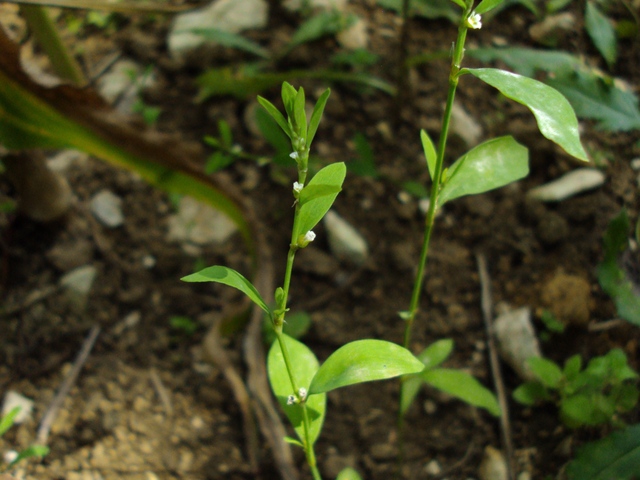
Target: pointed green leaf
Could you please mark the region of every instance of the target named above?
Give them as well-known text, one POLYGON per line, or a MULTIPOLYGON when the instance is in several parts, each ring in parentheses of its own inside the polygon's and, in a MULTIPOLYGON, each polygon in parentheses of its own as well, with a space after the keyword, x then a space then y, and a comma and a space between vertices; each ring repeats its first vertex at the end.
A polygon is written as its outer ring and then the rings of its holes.
POLYGON ((515 400, 524 405, 531 406, 537 402, 551 400, 551 397, 543 385, 537 381, 533 381, 529 382, 526 382, 515 389, 512 395, 515 400))
POLYGON ((504 2, 506 0, 482 0, 478 6, 473 11, 478 14, 483 14, 495 8, 504 2))
POLYGON ((582 359, 579 354, 573 356, 566 360, 564 366, 563 370, 563 374, 569 382, 575 378, 579 374, 582 367, 582 359))
POLYGON ((42 457, 48 454, 50 450, 49 447, 41 445, 32 445, 19 452, 18 456, 9 464, 9 467, 13 466, 25 459, 35 457, 42 457))
POLYGON ((15 407, 0 419, 0 438, 5 433, 13 426, 15 417, 20 413, 21 407, 15 407))
POLYGON ((287 115, 290 119, 294 117, 294 111, 295 100, 297 95, 297 91, 292 85, 285 81, 282 83, 281 94, 283 102, 287 115))
POLYGON ((574 460, 570 462, 567 468, 567 473, 570 480, 627 480, 640 477, 640 424, 636 424, 621 431, 616 432, 601 440, 589 443, 579 450, 574 460))
POLYGON ((313 140, 317 131, 319 124, 322 118, 323 112, 330 94, 331 93, 330 89, 326 89, 317 101, 312 114, 309 125, 308 129, 307 138, 307 147, 310 147, 313 140))
POLYGON ((292 437, 286 436, 284 439, 285 443, 298 446, 302 448, 304 448, 304 446, 299 440, 292 437))
POLYGON ((317 185, 308 185, 300 192, 299 201, 301 205, 303 205, 317 198, 333 194, 337 194, 341 191, 341 187, 333 185, 317 185))
MULTIPOLYGON (((287 398, 294 393, 286 367, 279 342, 276 340, 269 351, 267 361, 267 371, 271 387, 279 403, 290 421, 302 443, 306 443, 304 431, 303 416, 303 407, 299 404, 287 405, 287 398)), ((310 394, 309 385, 313 376, 318 370, 319 363, 312 351, 302 343, 284 334, 282 337, 292 364, 293 374, 298 384, 298 388, 307 388, 310 394)), ((311 443, 315 443, 321 431, 326 409, 326 394, 322 393, 315 395, 308 395, 306 402, 310 423, 310 430, 309 435, 311 443)))
POLYGON ((362 478, 358 472, 355 469, 348 467, 346 468, 345 468, 341 471, 340 472, 336 478, 336 480, 362 480, 362 478))
POLYGON ((307 124, 305 104, 305 96, 304 89, 300 87, 296 95, 294 105, 294 111, 295 127, 299 129, 299 135, 306 140, 307 128, 307 124))
POLYGON ((439 206, 443 205, 448 201, 465 195, 478 194, 500 187, 524 177, 528 174, 528 150, 517 142, 510 136, 505 136, 487 141, 476 147, 460 158, 449 168, 448 175, 438 199, 439 206))
POLYGON ((617 46, 615 30, 611 22, 598 8, 591 0, 586 3, 585 18, 585 29, 596 47, 605 60, 610 68, 615 64, 617 53, 617 46))
POLYGON ((422 379, 417 375, 410 375, 401 380, 400 412, 400 416, 404 416, 418 394, 423 384, 422 379))
POLYGON ((554 389, 558 388, 563 377, 562 369, 554 362, 545 358, 539 357, 531 357, 527 362, 532 371, 545 387, 554 389))
POLYGON ((420 135, 421 140, 427 165, 429 174, 433 182, 434 177, 437 159, 437 155, 436 150, 432 141, 429 136, 425 130, 421 130, 420 135))
POLYGON ((252 301, 269 314, 271 313, 269 308, 264 301, 259 293, 250 281, 236 271, 230 268, 222 266, 212 266, 184 277, 180 280, 187 282, 212 282, 224 284, 230 286, 239 290, 249 297, 252 301))
POLYGON ((258 95, 257 99, 260 104, 269 114, 277 123, 286 135, 291 139, 291 133, 290 128, 285 118, 282 114, 271 102, 264 98, 258 95))
POLYGON ((433 343, 421 352, 417 357, 424 365, 426 369, 434 368, 446 360, 452 352, 454 345, 453 339, 442 339, 433 343))
POLYGON ((194 28, 192 29, 182 30, 174 32, 176 34, 180 34, 189 33, 203 37, 205 39, 226 47, 236 48, 253 54, 268 60, 270 57, 269 51, 262 47, 258 44, 248 39, 241 35, 214 28, 194 28))
POLYGON ((581 160, 588 161, 588 157, 581 144, 579 135, 577 118, 573 109, 565 97, 558 91, 539 81, 503 70, 490 68, 482 68, 480 69, 463 69, 460 73, 469 73, 473 75, 499 90, 505 96, 528 107, 535 116, 539 129, 544 136, 558 144, 569 154, 581 160))
POLYGON ((301 206, 299 214, 298 231, 294 233, 295 238, 313 229, 331 207, 342 187, 346 174, 346 167, 343 161, 326 166, 318 172, 305 187, 302 191, 303 192, 312 186, 312 193, 317 186, 338 188, 336 192, 314 198, 308 201, 301 206))
POLYGON ((325 361, 312 380, 309 390, 310 394, 326 392, 345 386, 371 381, 391 378, 403 375, 420 372, 425 366, 408 350, 394 343, 380 340, 361 340, 349 343, 340 348, 325 361))
POLYGON ((495 395, 470 374, 459 370, 451 369, 433 369, 422 372, 419 376, 428 384, 460 399, 471 405, 485 409, 494 416, 499 416, 501 411, 495 395))

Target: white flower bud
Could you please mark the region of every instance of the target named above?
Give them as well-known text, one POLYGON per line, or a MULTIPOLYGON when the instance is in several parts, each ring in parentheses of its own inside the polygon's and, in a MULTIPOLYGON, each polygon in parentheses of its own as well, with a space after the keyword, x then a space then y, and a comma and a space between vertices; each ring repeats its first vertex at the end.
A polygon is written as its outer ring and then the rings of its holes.
POLYGON ((287 398, 287 405, 293 405, 297 403, 295 395, 289 395, 287 398))
POLYGON ((300 389, 299 387, 298 395, 301 401, 305 400, 307 396, 307 392, 306 388, 302 387, 300 389))
POLYGON ((298 182, 294 182, 293 185, 293 191, 297 193, 300 193, 302 190, 304 186, 304 185, 298 182))
POLYGON ((476 13, 472 13, 468 18, 467 16, 466 23, 467 27, 474 29, 478 29, 482 28, 481 15, 476 13))
POLYGON ((298 160, 299 156, 297 152, 298 151, 296 151, 292 152, 289 156, 296 161, 298 160))

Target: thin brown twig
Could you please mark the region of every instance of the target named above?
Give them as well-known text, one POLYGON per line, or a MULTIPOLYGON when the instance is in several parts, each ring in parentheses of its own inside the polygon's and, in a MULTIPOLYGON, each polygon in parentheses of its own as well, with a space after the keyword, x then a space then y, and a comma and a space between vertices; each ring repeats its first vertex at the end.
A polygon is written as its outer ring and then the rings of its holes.
POLYGON ((514 478, 514 473, 513 465, 514 455, 507 398, 503 380, 496 346, 494 336, 492 321, 493 317, 492 306, 491 284, 486 259, 483 254, 477 254, 477 261, 481 290, 481 306, 483 319, 485 324, 491 369, 495 387, 501 409, 501 414, 500 421, 502 441, 507 459, 507 465, 508 477, 510 480, 514 478))
POLYGON ((71 369, 63 381, 58 391, 46 411, 43 417, 37 432, 37 443, 41 445, 47 445, 50 430, 59 410, 73 385, 74 385, 81 370, 87 360, 101 330, 99 325, 94 325, 84 341, 81 349, 77 356, 71 369))
POLYGON ((257 475, 259 468, 259 449, 258 434, 254 416, 252 410, 251 400, 243 379, 234 366, 220 340, 220 326, 224 317, 221 316, 216 318, 215 322, 210 328, 203 342, 205 353, 209 358, 221 371, 232 390, 243 417, 243 426, 247 456, 252 470, 257 475))
POLYGON ((167 414, 170 416, 173 414, 173 406, 169 395, 167 390, 164 385, 157 371, 154 367, 151 367, 149 371, 150 379, 167 414))

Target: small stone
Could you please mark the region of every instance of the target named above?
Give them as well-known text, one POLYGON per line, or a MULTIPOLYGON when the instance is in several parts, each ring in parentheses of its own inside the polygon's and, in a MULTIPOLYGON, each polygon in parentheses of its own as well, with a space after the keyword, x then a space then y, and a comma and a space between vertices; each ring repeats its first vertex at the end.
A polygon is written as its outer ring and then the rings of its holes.
POLYGON ((397 452, 396 448, 392 445, 388 443, 382 443, 371 446, 371 456, 376 460, 382 461, 391 459, 396 458, 397 452))
POLYGON ((357 230, 336 213, 333 211, 329 211, 324 218, 324 223, 327 230, 329 245, 334 256, 340 260, 359 266, 364 264, 368 257, 368 247, 366 242, 357 230))
POLYGON ((425 473, 432 476, 439 476, 442 472, 442 468, 438 461, 434 459, 427 463, 424 468, 425 473))
POLYGON ((640 158, 635 158, 631 160, 630 165, 632 169, 636 171, 640 170, 640 158))
POLYGON ((553 278, 544 285, 541 296, 542 303, 552 312, 556 319, 566 325, 576 325, 585 326, 588 322, 590 318, 590 308, 592 303, 590 283, 582 277, 561 272, 557 272, 553 278))
POLYGON ((544 202, 550 202, 561 201, 574 196, 580 193, 597 188, 605 183, 605 175, 599 170, 591 168, 583 168, 574 170, 553 181, 533 189, 528 192, 528 196, 544 202))
POLYGON ((117 109, 123 113, 132 113, 133 106, 139 95, 139 91, 144 88, 148 88, 153 86, 155 82, 155 75, 151 74, 145 74, 144 68, 132 60, 128 59, 123 59, 116 62, 104 75, 100 76, 97 84, 97 88, 102 97, 108 102, 117 106, 117 109))
POLYGON ((551 46, 555 45, 559 38, 565 35, 569 32, 573 32, 576 24, 576 19, 574 14, 569 12, 564 12, 559 14, 546 16, 543 21, 536 23, 529 29, 529 33, 532 39, 538 43, 545 45, 551 46))
POLYGON ((515 310, 509 311, 499 316, 494 323, 494 331, 496 336, 498 351, 500 355, 518 374, 524 380, 535 380, 536 378, 532 373, 527 363, 528 359, 534 357, 540 357, 541 353, 538 341, 531 320, 531 312, 529 308, 526 307, 515 310))
POLYGON ((483 459, 478 470, 478 475, 480 480, 507 480, 509 479, 507 464, 501 451, 491 446, 486 446, 483 459))
POLYGON ((70 306, 78 311, 82 311, 86 306, 90 290, 97 274, 97 269, 92 265, 86 265, 72 270, 67 273, 60 279, 59 283, 65 290, 66 297, 69 302, 70 306))
POLYGON ((217 29, 231 33, 238 33, 244 30, 253 29, 258 29, 266 27, 268 20, 268 3, 264 0, 219 0, 206 7, 185 13, 176 16, 169 33, 167 41, 171 56, 177 59, 182 59, 189 52, 208 42, 203 36, 190 33, 194 29, 217 29))
POLYGON ((432 415, 436 412, 438 408, 437 403, 432 400, 426 400, 423 405, 424 412, 425 411, 428 415, 432 415))
POLYGON ((46 257, 55 267, 64 272, 68 271, 86 264, 92 260, 94 251, 93 243, 84 238, 76 238, 67 243, 58 244, 46 253, 46 257))
POLYGON ((481 126, 459 103, 454 102, 451 113, 451 119, 450 130, 452 134, 455 134, 463 140, 468 148, 472 147, 478 144, 483 135, 483 131, 481 126))
POLYGON ((23 423, 31 418, 31 416, 34 404, 34 401, 12 390, 6 392, 2 408, 2 418, 18 406, 21 409, 14 419, 13 424, 19 424, 23 423))
POLYGON ((359 17, 349 28, 338 33, 336 39, 341 46, 349 50, 367 49, 369 43, 368 26, 366 21, 359 17))
POLYGON ((177 213, 168 218, 169 231, 167 237, 170 242, 185 242, 201 246, 209 244, 221 244, 231 237, 237 230, 236 225, 225 215, 217 210, 190 197, 185 196, 180 200, 177 213))
POLYGON ((100 223, 109 228, 115 228, 121 226, 124 222, 124 216, 121 209, 122 203, 122 199, 110 191, 108 190, 103 190, 93 196, 90 204, 92 213, 100 223))

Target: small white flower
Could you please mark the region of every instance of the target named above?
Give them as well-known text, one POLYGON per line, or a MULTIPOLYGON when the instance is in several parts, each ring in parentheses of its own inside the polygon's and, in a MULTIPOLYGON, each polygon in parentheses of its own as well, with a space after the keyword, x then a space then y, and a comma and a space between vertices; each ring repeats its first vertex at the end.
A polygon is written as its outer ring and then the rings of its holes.
POLYGON ((289 395, 287 398, 287 405, 293 405, 297 403, 295 395, 289 395))
POLYGON ((299 157, 298 153, 295 151, 293 152, 289 155, 290 157, 291 158, 297 161, 299 157))
POLYGON ((300 193, 304 186, 304 185, 298 182, 294 182, 293 185, 293 191, 297 193, 300 193))
POLYGON ((481 15, 476 13, 472 13, 468 18, 467 16, 466 25, 470 28, 474 29, 478 29, 482 28, 481 15))
POLYGON ((300 387, 298 391, 298 395, 300 399, 301 400, 305 400, 307 396, 307 391, 304 387, 300 387))
POLYGON ((309 243, 315 240, 316 236, 316 234, 312 231, 308 231, 304 236, 303 238, 305 242, 309 243))

